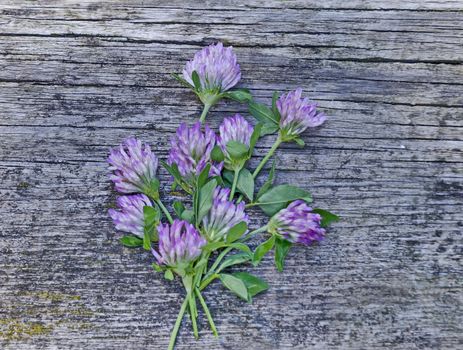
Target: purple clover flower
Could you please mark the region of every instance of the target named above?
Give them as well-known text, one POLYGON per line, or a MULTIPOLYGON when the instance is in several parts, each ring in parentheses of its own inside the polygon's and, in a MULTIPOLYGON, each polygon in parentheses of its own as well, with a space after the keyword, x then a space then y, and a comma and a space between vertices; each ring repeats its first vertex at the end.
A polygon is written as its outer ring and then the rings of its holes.
POLYGON ((195 86, 192 77, 193 71, 197 71, 201 85, 201 91, 209 92, 214 94, 218 94, 228 90, 237 84, 241 77, 240 67, 237 63, 237 58, 233 51, 232 47, 226 47, 225 49, 220 41, 219 43, 208 46, 197 52, 192 60, 188 62, 183 70, 183 77, 190 85, 195 86))
POLYGON ((158 165, 158 160, 148 144, 143 144, 137 139, 132 137, 127 139, 117 148, 112 149, 108 158, 108 162, 110 165, 109 169, 114 172, 110 178, 114 182, 116 190, 121 193, 130 193, 145 192, 149 187, 152 180, 155 179, 158 165))
POLYGON ((225 166, 228 168, 232 168, 232 162, 229 155, 226 147, 228 142, 232 141, 236 141, 241 143, 249 147, 250 143, 251 136, 254 130, 251 124, 243 117, 239 113, 234 116, 225 118, 219 128, 220 135, 218 138, 218 143, 225 156, 225 166))
POLYGON ((134 195, 130 195, 118 197, 116 202, 118 207, 121 210, 109 209, 108 212, 114 223, 117 230, 135 234, 140 237, 144 237, 144 214, 143 210, 144 206, 152 206, 152 204, 147 196, 143 194, 138 194, 134 195))
POLYGON ((309 127, 315 127, 321 125, 326 120, 326 116, 322 113, 316 111, 316 104, 310 102, 309 98, 302 98, 302 88, 295 89, 296 90, 280 96, 276 103, 277 108, 281 116, 280 123, 280 127, 283 137, 289 139, 293 138, 300 134, 309 127))
POLYGON ((218 241, 224 238, 230 229, 237 224, 243 221, 249 224, 249 218, 245 211, 245 203, 241 202, 237 204, 233 201, 229 201, 228 198, 230 194, 230 189, 226 188, 216 187, 213 196, 213 204, 208 214, 202 219, 204 231, 209 241, 218 241))
MULTIPOLYGON (((204 134, 201 130, 201 123, 197 122, 193 126, 189 128, 186 123, 182 123, 177 130, 176 135, 171 140, 171 148, 168 159, 168 165, 177 164, 180 174, 188 180, 195 176, 199 175, 206 165, 211 159, 211 152, 214 147, 216 140, 216 135, 206 124, 204 134)), ((220 175, 223 163, 211 164, 210 176, 220 175)))
POLYGON ((290 204, 287 208, 281 210, 271 218, 269 225, 269 232, 276 234, 293 243, 301 243, 306 245, 310 245, 313 242, 322 240, 326 231, 320 225, 322 219, 320 215, 312 212, 312 209, 302 200, 296 200, 290 204))
POLYGON ((171 225, 160 223, 157 227, 159 238, 159 242, 158 251, 152 248, 152 252, 160 265, 164 265, 172 267, 184 267, 201 255, 201 249, 207 242, 199 233, 194 226, 186 221, 175 219, 171 225))

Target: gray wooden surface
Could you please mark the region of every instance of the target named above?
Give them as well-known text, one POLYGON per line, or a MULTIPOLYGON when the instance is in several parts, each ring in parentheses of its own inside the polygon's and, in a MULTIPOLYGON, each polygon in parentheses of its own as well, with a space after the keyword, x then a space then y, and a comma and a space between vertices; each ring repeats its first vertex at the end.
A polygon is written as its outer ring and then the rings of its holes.
MULTIPOLYGON (((221 335, 220 340, 213 339, 202 316, 200 340, 194 341, 188 321, 184 323, 177 349, 461 349, 463 345, 462 215, 463 177, 463 1, 437 0, 217 1, 133 1, 106 3, 95 1, 0 1, 0 333, 0 349, 164 349, 183 295, 180 285, 167 282, 150 269, 151 256, 121 247, 106 211, 116 198, 106 174, 108 149, 133 134, 151 143, 162 159, 167 155, 167 141, 181 121, 194 121, 202 110, 193 95, 170 77, 200 48, 219 39, 234 46, 244 75, 240 86, 250 88, 259 102, 270 102, 272 92, 302 87, 331 118, 324 126, 304 134, 305 149, 288 144, 278 151, 278 183, 289 181, 313 191, 316 205, 339 213, 343 220, 334 226, 321 246, 292 250, 284 274, 277 274, 269 256, 254 272, 268 280, 271 289, 248 306, 215 284, 205 293, 221 335)), ((227 102, 214 107, 208 119, 215 128, 223 117, 238 111, 249 117, 243 105, 227 102)), ((269 136, 259 144, 253 167, 273 142, 269 136)), ((258 210, 252 212, 256 226, 265 220, 258 210)), ((161 177, 165 192, 168 178, 163 171, 161 177)))

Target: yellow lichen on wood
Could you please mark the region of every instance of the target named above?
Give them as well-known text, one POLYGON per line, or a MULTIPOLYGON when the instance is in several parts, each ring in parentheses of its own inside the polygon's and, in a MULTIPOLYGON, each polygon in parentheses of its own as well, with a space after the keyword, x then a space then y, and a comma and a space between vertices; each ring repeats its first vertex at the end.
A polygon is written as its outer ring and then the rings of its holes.
POLYGON ((53 329, 53 325, 45 325, 39 322, 23 322, 19 320, 15 319, 0 319, 0 338, 6 340, 19 340, 25 337, 31 337, 45 335, 49 334, 53 329))

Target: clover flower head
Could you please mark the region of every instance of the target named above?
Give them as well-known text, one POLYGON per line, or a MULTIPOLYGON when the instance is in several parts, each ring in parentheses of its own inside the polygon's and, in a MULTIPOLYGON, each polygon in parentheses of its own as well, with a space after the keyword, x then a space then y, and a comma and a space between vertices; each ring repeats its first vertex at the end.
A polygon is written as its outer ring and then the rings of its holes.
POLYGON ((158 165, 158 160, 148 144, 143 144, 137 139, 132 137, 127 139, 117 148, 112 149, 108 158, 109 168, 113 173, 110 178, 114 182, 116 190, 121 193, 132 193, 143 192, 149 187, 152 180, 155 179, 158 165))
MULTIPOLYGON (((168 159, 168 165, 177 164, 180 174, 188 180, 195 176, 199 175, 211 159, 211 152, 214 147, 216 140, 216 135, 206 124, 204 130, 204 134, 201 130, 201 123, 197 122, 192 127, 188 127, 186 123, 182 123, 177 130, 176 135, 171 140, 171 148, 168 159)), ((220 175, 223 163, 211 164, 210 176, 220 175)))
POLYGON ((201 249, 207 242, 199 233, 194 226, 186 221, 175 219, 171 225, 160 223, 157 227, 159 238, 159 242, 158 251, 152 248, 152 252, 160 265, 164 265, 172 267, 176 267, 185 266, 197 259, 201 253, 201 249))
POLYGON ((241 77, 240 67, 237 62, 237 58, 231 47, 224 47, 222 43, 218 42, 219 43, 208 46, 197 52, 192 60, 188 62, 183 70, 183 77, 190 85, 195 86, 192 77, 193 71, 197 71, 200 81, 201 87, 201 91, 208 92, 219 93, 227 91, 237 84, 241 77))
POLYGON ((109 209, 108 212, 114 223, 117 230, 118 230, 134 234, 142 238, 144 234, 144 214, 143 210, 144 206, 152 206, 152 204, 147 196, 143 194, 136 194, 134 195, 129 195, 118 197, 116 203, 119 210, 109 209))
POLYGON ((316 111, 316 104, 311 102, 308 98, 302 98, 302 89, 299 88, 295 90, 280 96, 276 103, 277 108, 281 116, 280 123, 280 128, 284 136, 290 138, 294 137, 300 134, 309 127, 315 127, 321 125, 326 120, 326 116, 322 113, 316 111))
POLYGON ((226 235, 232 227, 243 221, 249 224, 249 218, 245 211, 245 203, 241 202, 237 204, 233 200, 229 202, 228 198, 230 194, 230 189, 226 188, 216 187, 213 196, 213 204, 208 214, 202 219, 204 231, 209 241, 218 241, 226 237, 226 235))
POLYGON ((254 130, 251 124, 243 117, 239 113, 234 116, 225 118, 219 128, 220 135, 218 138, 218 143, 223 152, 225 156, 228 156, 227 148, 226 147, 228 142, 232 141, 236 141, 241 143, 249 147, 250 143, 251 136, 254 130))
POLYGON ((293 243, 300 243, 308 245, 316 241, 321 241, 325 234, 325 229, 321 228, 321 217, 319 214, 313 213, 311 208, 302 200, 296 200, 290 204, 287 208, 281 210, 271 218, 269 225, 269 232, 276 234, 293 243))
POLYGON ((251 124, 247 122, 245 118, 238 114, 234 116, 225 118, 219 128, 220 134, 218 138, 218 143, 225 157, 225 166, 227 169, 234 170, 235 165, 241 168, 242 164, 235 164, 228 153, 227 148, 227 143, 231 141, 236 141, 241 143, 249 147, 250 143, 251 136, 253 132, 253 128, 251 124))

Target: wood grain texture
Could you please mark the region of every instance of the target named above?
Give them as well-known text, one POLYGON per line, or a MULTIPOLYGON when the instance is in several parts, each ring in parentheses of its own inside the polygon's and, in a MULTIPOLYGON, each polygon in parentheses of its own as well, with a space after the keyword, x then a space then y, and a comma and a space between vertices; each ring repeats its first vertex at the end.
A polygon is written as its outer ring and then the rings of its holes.
MULTIPOLYGON (((200 47, 219 40, 234 46, 244 74, 240 86, 250 88, 258 101, 269 103, 274 90, 282 91, 301 86, 330 117, 325 125, 304 134, 305 149, 288 144, 278 151, 278 183, 291 182, 313 191, 316 205, 337 212, 343 220, 332 227, 326 240, 317 247, 292 249, 284 274, 277 273, 269 257, 253 272, 269 281, 270 290, 247 305, 228 293, 216 282, 205 294, 221 335, 219 340, 213 338, 201 314, 201 340, 195 341, 186 320, 178 341, 178 349, 458 349, 463 346, 463 235, 463 4, 461 0, 407 1, 390 0, 266 1, 165 1, 0 1, 0 349, 165 349, 183 294, 180 284, 167 282, 149 268, 150 256, 120 246, 106 210, 113 205, 115 196, 107 177, 107 150, 131 134, 150 142, 164 159, 168 151, 166 143, 181 121, 193 122, 202 110, 195 97, 171 78, 200 47)), ((214 107, 208 118, 215 129, 223 117, 239 111, 251 119, 243 105, 227 102, 214 107)), ((252 168, 272 145, 272 138, 266 136, 258 146, 252 168)), ((255 209, 253 226, 265 223, 265 217, 255 209)), ((168 175, 161 171, 163 191, 168 192, 168 175)))

